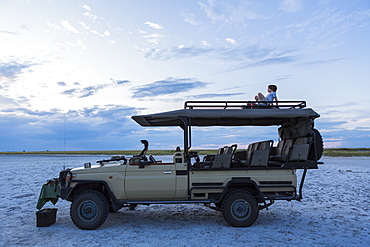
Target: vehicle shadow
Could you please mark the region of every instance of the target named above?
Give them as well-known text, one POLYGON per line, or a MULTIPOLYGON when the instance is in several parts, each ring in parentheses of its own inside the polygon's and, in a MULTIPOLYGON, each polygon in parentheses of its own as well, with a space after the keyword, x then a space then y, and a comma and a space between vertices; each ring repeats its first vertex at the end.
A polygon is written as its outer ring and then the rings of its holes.
POLYGON ((130 226, 130 228, 135 227, 144 227, 149 226, 167 229, 169 228, 173 230, 191 226, 195 228, 205 226, 217 226, 215 225, 223 226, 227 225, 223 217, 221 212, 208 208, 202 205, 185 204, 173 205, 165 205, 162 204, 158 205, 138 205, 135 210, 131 210, 128 208, 124 208, 114 213, 110 213, 107 220, 102 227, 130 226))

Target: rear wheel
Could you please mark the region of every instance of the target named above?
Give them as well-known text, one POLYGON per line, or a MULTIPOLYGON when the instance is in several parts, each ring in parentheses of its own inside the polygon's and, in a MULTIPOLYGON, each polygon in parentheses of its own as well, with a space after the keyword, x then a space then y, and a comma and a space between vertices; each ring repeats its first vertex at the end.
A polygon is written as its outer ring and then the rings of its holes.
POLYGON ((246 227, 250 226, 257 220, 259 213, 258 203, 251 193, 247 191, 243 190, 235 190, 228 193, 223 201, 221 210, 225 219, 231 226, 238 227, 246 227))
POLYGON ((81 229, 87 230, 91 230, 96 229, 104 223, 107 218, 109 211, 109 204, 105 196, 101 192, 93 190, 86 190, 77 195, 76 199, 71 203, 70 213, 72 220, 75 225, 81 229))

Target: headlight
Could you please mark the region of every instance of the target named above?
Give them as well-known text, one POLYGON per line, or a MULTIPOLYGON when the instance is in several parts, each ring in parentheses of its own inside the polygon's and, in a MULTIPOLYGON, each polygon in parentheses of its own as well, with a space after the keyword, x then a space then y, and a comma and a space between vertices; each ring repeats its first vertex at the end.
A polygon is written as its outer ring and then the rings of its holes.
POLYGON ((65 184, 68 184, 73 177, 73 176, 71 172, 67 172, 65 179, 65 184))
POLYGON ((68 170, 64 170, 60 172, 59 179, 59 183, 60 183, 62 187, 66 187, 68 186, 70 181, 75 177, 70 170, 69 168, 68 170))

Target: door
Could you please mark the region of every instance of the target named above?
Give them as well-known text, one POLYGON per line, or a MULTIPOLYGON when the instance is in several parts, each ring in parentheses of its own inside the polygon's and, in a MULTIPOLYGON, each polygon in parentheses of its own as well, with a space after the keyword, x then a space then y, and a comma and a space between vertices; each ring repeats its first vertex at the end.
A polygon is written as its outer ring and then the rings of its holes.
POLYGON ((154 163, 146 166, 140 169, 138 164, 129 164, 127 168, 125 180, 125 190, 128 200, 134 200, 132 199, 143 200, 151 200, 170 199, 174 198, 176 190, 176 172, 174 163, 154 163))

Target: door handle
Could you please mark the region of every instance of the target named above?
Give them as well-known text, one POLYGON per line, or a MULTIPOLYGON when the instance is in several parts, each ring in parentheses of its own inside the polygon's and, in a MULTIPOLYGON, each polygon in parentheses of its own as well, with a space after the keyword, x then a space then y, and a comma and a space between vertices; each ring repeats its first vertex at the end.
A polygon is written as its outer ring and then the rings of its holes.
POLYGON ((172 172, 170 171, 164 171, 163 174, 172 174, 172 172))

